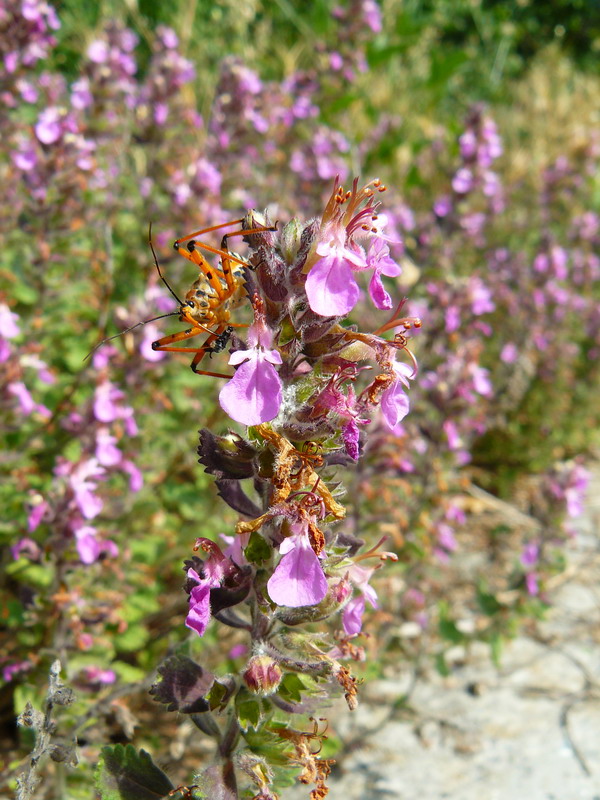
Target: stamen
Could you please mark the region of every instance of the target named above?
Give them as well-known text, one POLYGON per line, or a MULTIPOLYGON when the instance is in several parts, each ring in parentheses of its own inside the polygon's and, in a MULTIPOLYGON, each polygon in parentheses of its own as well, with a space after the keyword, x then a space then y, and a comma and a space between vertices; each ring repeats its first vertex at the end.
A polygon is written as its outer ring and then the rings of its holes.
POLYGON ((398 555, 389 551, 378 551, 378 548, 387 540, 388 536, 382 536, 379 540, 371 549, 359 555, 353 557, 352 560, 355 563, 370 558, 378 558, 382 561, 390 560, 393 561, 398 561, 398 555))

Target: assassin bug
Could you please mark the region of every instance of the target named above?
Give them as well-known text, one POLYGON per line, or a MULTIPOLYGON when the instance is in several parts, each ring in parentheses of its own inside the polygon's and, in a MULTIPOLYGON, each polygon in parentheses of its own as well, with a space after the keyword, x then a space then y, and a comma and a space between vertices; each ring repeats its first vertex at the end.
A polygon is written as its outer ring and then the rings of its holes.
POLYGON ((247 327, 247 324, 230 322, 231 312, 242 304, 246 298, 244 268, 249 267, 248 263, 229 251, 228 239, 233 236, 245 236, 267 231, 275 231, 277 226, 244 228, 245 218, 202 229, 175 241, 173 249, 199 268, 199 275, 187 293, 183 302, 179 300, 162 275, 149 231, 149 242, 159 275, 179 303, 179 320, 190 325, 185 330, 163 337, 152 344, 154 350, 175 352, 194 353, 191 368, 195 373, 227 378, 232 376, 209 371, 199 370, 198 366, 207 353, 211 356, 224 350, 235 328, 247 327), (242 229, 223 234, 220 248, 213 247, 197 240, 198 236, 239 224, 242 229), (207 332, 208 336, 201 348, 176 347, 179 343, 207 332), (221 256, 220 268, 211 266, 199 249, 221 256))

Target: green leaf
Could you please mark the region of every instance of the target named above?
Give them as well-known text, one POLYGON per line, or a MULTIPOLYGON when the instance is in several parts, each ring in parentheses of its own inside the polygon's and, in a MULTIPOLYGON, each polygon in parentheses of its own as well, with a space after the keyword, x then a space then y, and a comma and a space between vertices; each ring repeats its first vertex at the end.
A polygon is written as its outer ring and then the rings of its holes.
POLYGON ((450 671, 446 662, 444 653, 440 653, 436 655, 435 661, 436 667, 439 674, 444 677, 449 677, 450 671))
POLYGON ((18 282, 11 288, 11 293, 14 299, 25 305, 33 305, 38 299, 38 293, 30 286, 24 283, 18 282))
POLYGON ((442 638, 456 644, 463 642, 466 638, 457 627, 453 621, 447 618, 442 618, 439 622, 439 633, 442 638))
POLYGON ((126 630, 122 633, 117 633, 113 634, 113 642, 117 651, 122 652, 135 652, 141 650, 146 644, 150 635, 149 631, 140 624, 130 624, 126 630))
POLYGON ((245 732, 251 729, 257 730, 262 722, 262 714, 261 705, 258 699, 244 688, 241 688, 236 697, 235 703, 238 720, 241 729, 245 732))
POLYGON ((261 535, 256 531, 251 534, 249 542, 243 553, 250 563, 259 564, 269 561, 272 555, 272 549, 261 535))
POLYGON ((173 785, 166 775, 154 764, 150 755, 145 750, 136 751, 133 745, 129 744, 125 747, 119 745, 103 747, 100 761, 96 769, 95 776, 96 788, 100 795, 101 800, 157 800, 166 796, 174 789, 173 785))
POLYGON ((211 710, 217 710, 222 711, 227 705, 232 695, 235 688, 235 682, 228 676, 224 676, 220 681, 216 680, 206 696, 208 702, 211 710))
POLYGON ((488 593, 481 587, 477 587, 477 593, 476 595, 479 606, 485 615, 492 617, 502 609, 502 606, 493 594, 488 593))
POLYGON ((278 690, 278 694, 284 699, 293 702, 301 702, 302 698, 302 693, 306 688, 298 675, 293 673, 287 673, 283 679, 278 690))
POLYGON ((19 560, 8 565, 5 570, 7 575, 23 583, 40 590, 46 589, 51 585, 54 578, 53 570, 47 565, 42 565, 34 564, 21 557, 19 560))

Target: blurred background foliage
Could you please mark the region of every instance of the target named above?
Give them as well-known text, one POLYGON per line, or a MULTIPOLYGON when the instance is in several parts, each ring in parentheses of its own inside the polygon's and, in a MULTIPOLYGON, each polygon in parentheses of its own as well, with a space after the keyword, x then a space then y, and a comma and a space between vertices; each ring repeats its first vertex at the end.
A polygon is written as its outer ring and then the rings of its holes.
MULTIPOLYGON (((226 429, 214 379, 194 376, 178 355, 153 362, 142 355, 145 328, 131 331, 83 361, 97 342, 164 310, 147 240, 151 221, 159 259, 177 292, 184 291, 193 276, 167 246, 175 237, 268 204, 278 218, 318 215, 335 174, 379 176, 389 185, 389 214, 404 243, 402 292, 428 313, 415 349, 427 384, 415 381, 414 407, 404 440, 376 436, 349 484, 357 533, 388 534, 401 557, 400 568, 386 570, 387 602, 372 621, 388 651, 414 659, 423 648, 437 656, 440 670, 448 647, 482 637, 497 651, 520 617, 543 613, 544 598, 527 579, 542 580, 563 567, 562 520, 580 486, 575 458, 595 452, 598 427, 598 284, 597 259, 600 188, 598 177, 600 3, 388 0, 381 5, 381 29, 369 1, 338 5, 331 0, 258 2, 92 2, 73 0, 55 5, 61 24, 42 59, 1 77, 3 96, 0 177, 6 189, 0 212, 0 301, 18 316, 19 336, 7 336, 12 352, 3 362, 3 431, 0 538, 3 562, 0 714, 8 780, 32 744, 15 730, 14 717, 29 699, 39 704, 48 663, 58 655, 80 695, 66 729, 80 738, 83 764, 70 780, 68 797, 89 796, 89 779, 99 745, 109 740, 150 743, 184 779, 194 763, 185 733, 152 706, 139 687, 170 647, 202 655, 205 664, 224 669, 239 638, 190 640, 182 623, 186 605, 181 570, 195 537, 230 532, 236 518, 196 462, 197 428, 226 429), (74 484, 55 472, 89 463, 107 429, 122 453, 96 486, 105 506, 93 525, 120 549, 84 565, 74 546, 74 484), (495 119, 505 146, 496 168, 507 193, 505 205, 494 210, 486 188, 457 193, 451 185, 464 162, 459 138, 474 104, 481 104, 478 120, 495 119), (461 552, 478 552, 483 579, 453 593, 452 540, 443 534, 459 512, 469 517, 458 535, 461 552), (511 525, 468 496, 473 482, 532 516, 531 529, 511 525), (465 402, 460 383, 480 368, 488 371, 494 394, 465 402), (531 267, 538 255, 552 258, 559 246, 574 270, 562 279, 531 267), (108 382, 121 393, 116 417, 103 421, 94 405, 108 382), (478 278, 491 286, 493 306, 485 316, 467 309, 478 278), (109 36, 120 56, 114 63, 89 60, 90 45, 109 36), (59 109, 60 136, 38 130, 44 109, 59 109), (125 63, 124 27, 137 33, 134 72, 125 63), (458 424, 465 463, 449 445, 448 420, 458 424), (487 219, 482 237, 468 232, 464 222, 479 212, 487 219), (529 568, 520 556, 529 539, 544 553, 529 568), (463 303, 461 328, 450 332, 445 312, 463 303), (520 356, 513 367, 500 358, 503 346, 516 343, 520 356), (400 622, 421 626, 422 639, 402 639, 400 622), (465 370, 451 397, 446 364, 465 370), (432 210, 441 198, 451 198, 454 210, 445 217, 432 210), (131 703, 98 701, 116 686, 131 703), (143 474, 144 488, 134 491, 128 461, 143 474), (34 527, 30 516, 43 502, 50 508, 34 527), (174 30, 179 42, 171 47, 161 25, 174 30), (194 65, 193 77, 172 53, 194 65), (110 669, 116 676, 103 682, 97 672, 110 669), (500 249, 512 266, 503 276, 500 249), (549 286, 555 294, 529 303, 549 286), (132 408, 139 430, 126 426, 132 408), (468 616, 468 634, 454 623, 468 616)), ((16 45, 5 23, 3 58, 16 45)), ((366 309, 359 318, 377 324, 366 309)))

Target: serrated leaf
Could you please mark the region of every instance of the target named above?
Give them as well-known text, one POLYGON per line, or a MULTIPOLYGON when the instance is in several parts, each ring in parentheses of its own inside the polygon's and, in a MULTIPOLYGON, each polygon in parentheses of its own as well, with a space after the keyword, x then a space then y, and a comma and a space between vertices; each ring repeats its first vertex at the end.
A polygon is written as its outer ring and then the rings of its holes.
POLYGON ((237 694, 235 702, 237 715, 239 724, 242 731, 246 732, 251 729, 257 730, 261 723, 262 719, 262 714, 261 705, 258 699, 248 691, 242 688, 237 694))
POLYGON ((149 753, 143 750, 138 751, 129 743, 127 746, 119 745, 102 747, 101 758, 95 773, 96 788, 102 800, 158 800, 167 796, 174 786, 162 770, 155 765, 149 753))
POLYGON ((219 680, 215 680, 212 687, 206 696, 208 702, 211 710, 217 710, 221 711, 226 707, 234 692, 236 687, 235 680, 230 676, 225 676, 219 680))
POLYGON ((300 677, 293 673, 287 673, 283 679, 278 690, 278 694, 284 699, 294 702, 301 702, 302 698, 302 692, 306 689, 300 677))
POLYGON ((166 705, 168 711, 178 711, 189 714, 208 711, 210 706, 206 696, 213 686, 214 675, 204 669, 186 656, 179 654, 170 657, 158 667, 160 680, 153 684, 149 691, 156 701, 166 705))

